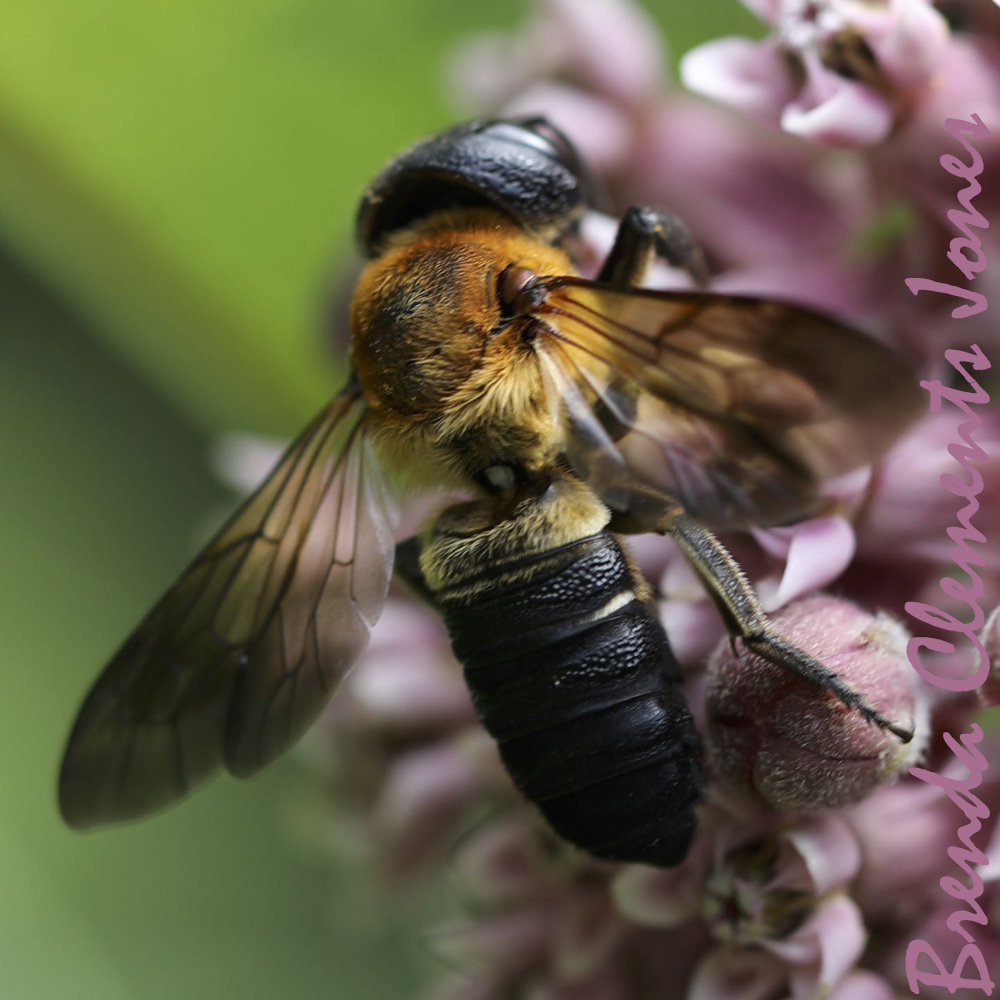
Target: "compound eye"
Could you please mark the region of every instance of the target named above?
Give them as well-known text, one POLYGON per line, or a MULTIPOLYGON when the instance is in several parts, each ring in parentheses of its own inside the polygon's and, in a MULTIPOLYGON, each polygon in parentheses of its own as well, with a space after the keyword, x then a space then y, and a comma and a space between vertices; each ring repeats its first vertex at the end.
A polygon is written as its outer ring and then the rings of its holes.
POLYGON ((554 161, 568 168, 578 175, 582 173, 582 165, 579 154, 566 135, 543 116, 531 116, 510 121, 521 131, 519 137, 521 141, 543 153, 554 161))
POLYGON ((535 284, 537 280, 537 274, 528 268, 510 265, 499 274, 497 293, 502 315, 505 319, 528 312, 540 302, 540 296, 536 293, 535 284))

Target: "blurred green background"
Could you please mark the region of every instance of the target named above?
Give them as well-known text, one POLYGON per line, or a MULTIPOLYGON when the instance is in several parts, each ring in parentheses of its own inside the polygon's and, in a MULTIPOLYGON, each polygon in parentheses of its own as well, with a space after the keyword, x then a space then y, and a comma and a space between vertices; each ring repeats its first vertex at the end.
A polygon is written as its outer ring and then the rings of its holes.
MULTIPOLYGON (((417 901, 401 910, 377 901, 368 873, 335 861, 293 832, 296 808, 323 794, 316 777, 293 756, 248 785, 224 779, 185 805, 149 823, 85 836, 61 827, 53 798, 57 763, 76 705, 101 664, 192 554, 209 516, 233 499, 215 480, 205 460, 214 434, 227 428, 290 435, 334 391, 340 378, 321 335, 327 296, 348 241, 355 202, 366 180, 394 151, 456 117, 442 83, 446 57, 469 31, 516 25, 527 4, 481 5, 455 0, 4 0, 0 14, 0 600, 4 692, 0 705, 0 995, 4 1000, 220 998, 409 998, 435 969, 419 942, 428 916, 417 901)), ((713 35, 761 31, 736 0, 704 0, 695 6, 660 1, 646 5, 668 32, 674 56, 713 35)))

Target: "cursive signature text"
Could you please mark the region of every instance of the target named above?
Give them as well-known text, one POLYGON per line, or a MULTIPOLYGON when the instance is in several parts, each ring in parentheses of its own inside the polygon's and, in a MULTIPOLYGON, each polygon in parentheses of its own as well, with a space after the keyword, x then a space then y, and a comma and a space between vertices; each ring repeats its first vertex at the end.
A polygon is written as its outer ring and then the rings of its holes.
MULTIPOLYGON (((948 554, 968 579, 968 584, 946 575, 938 584, 946 596, 969 607, 969 621, 927 603, 907 602, 906 612, 924 624, 965 636, 979 652, 979 667, 970 678, 936 676, 919 658, 922 648, 941 653, 955 653, 955 644, 941 639, 914 636, 906 649, 911 666, 929 683, 951 692, 968 691, 983 685, 990 671, 990 660, 975 632, 983 627, 985 614, 977 602, 983 593, 983 582, 974 567, 986 565, 983 554, 970 548, 970 543, 985 545, 986 537, 972 524, 979 507, 978 497, 984 481, 974 464, 988 457, 974 438, 982 423, 972 407, 988 403, 989 395, 969 372, 990 369, 990 362, 977 344, 966 350, 947 350, 944 357, 969 386, 962 389, 943 385, 941 381, 921 381, 921 385, 930 395, 930 410, 937 413, 946 399, 967 417, 958 427, 959 440, 947 449, 965 474, 943 474, 939 480, 946 490, 967 502, 957 513, 958 524, 946 532, 955 546, 948 554)), ((946 987, 951 993, 960 988, 973 988, 992 996, 994 984, 970 924, 985 927, 988 919, 978 901, 984 884, 976 866, 986 866, 989 858, 971 842, 991 813, 974 792, 989 764, 976 746, 983 738, 983 730, 975 724, 957 740, 947 732, 943 739, 956 758, 956 767, 963 764, 969 775, 960 781, 950 770, 944 775, 916 767, 909 769, 912 776, 941 788, 961 810, 967 821, 956 834, 962 845, 948 848, 948 855, 969 881, 948 875, 939 879, 943 891, 966 906, 949 914, 946 927, 964 941, 953 968, 949 971, 928 942, 914 939, 907 948, 905 963, 908 985, 913 993, 919 993, 921 984, 946 987), (917 970, 917 960, 926 954, 936 971, 917 970), (965 976, 969 962, 975 967, 976 978, 965 976)), ((948 219, 962 234, 951 240, 947 257, 970 282, 988 266, 977 229, 988 229, 989 223, 972 203, 982 188, 977 178, 983 168, 983 158, 963 133, 981 140, 991 134, 977 114, 968 121, 950 118, 944 124, 972 156, 968 165, 955 155, 944 155, 939 159, 943 169, 967 182, 957 196, 962 208, 949 210, 948 219)), ((953 318, 964 319, 987 309, 986 295, 952 284, 912 278, 905 281, 913 295, 928 289, 968 300, 952 311, 953 318)))

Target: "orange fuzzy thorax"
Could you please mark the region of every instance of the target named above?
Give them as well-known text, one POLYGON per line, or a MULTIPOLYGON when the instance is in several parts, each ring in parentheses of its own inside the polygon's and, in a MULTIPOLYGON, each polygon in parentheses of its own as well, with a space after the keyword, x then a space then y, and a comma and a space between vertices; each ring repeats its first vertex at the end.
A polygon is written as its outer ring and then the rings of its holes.
POLYGON ((515 459, 525 462, 538 447, 544 419, 541 377, 533 350, 522 335, 529 317, 504 318, 497 284, 504 270, 524 268, 540 276, 574 274, 572 265, 565 252, 537 241, 499 214, 486 211, 440 213, 421 226, 401 232, 386 251, 368 265, 359 280, 351 306, 355 364, 381 451, 408 464, 430 452, 447 464, 467 464, 457 454, 455 441, 467 452, 470 464, 515 459))

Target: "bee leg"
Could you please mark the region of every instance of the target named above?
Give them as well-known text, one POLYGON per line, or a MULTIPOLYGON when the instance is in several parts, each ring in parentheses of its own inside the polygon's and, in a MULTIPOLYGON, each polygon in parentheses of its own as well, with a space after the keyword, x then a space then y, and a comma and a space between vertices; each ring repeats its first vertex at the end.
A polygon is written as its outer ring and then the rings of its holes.
POLYGON ((748 649, 772 663, 832 693, 847 706, 860 712, 866 719, 891 732, 905 743, 912 739, 913 733, 886 718, 838 674, 785 638, 768 619, 749 581, 734 559, 714 535, 691 519, 676 506, 668 515, 663 527, 669 533, 705 586, 731 634, 742 641, 748 649))
POLYGON ((663 210, 633 206, 626 211, 620 222, 614 244, 596 280, 625 289, 641 285, 653 260, 659 257, 672 266, 684 269, 701 288, 708 283, 709 273, 703 252, 695 243, 689 231, 677 217, 663 210))
POLYGON ((420 565, 421 544, 418 537, 414 536, 396 544, 394 570, 399 577, 413 592, 416 596, 431 606, 436 607, 433 594, 428 586, 420 565))

